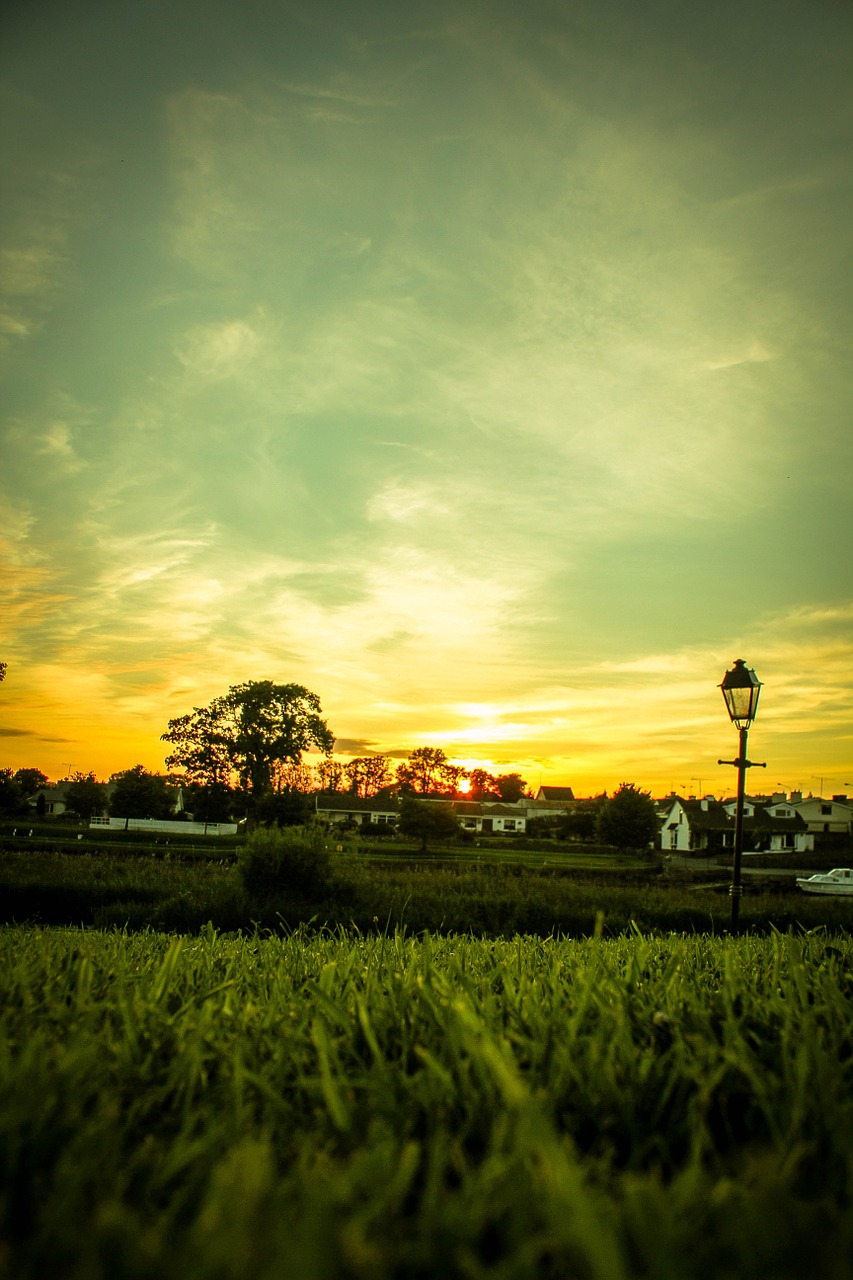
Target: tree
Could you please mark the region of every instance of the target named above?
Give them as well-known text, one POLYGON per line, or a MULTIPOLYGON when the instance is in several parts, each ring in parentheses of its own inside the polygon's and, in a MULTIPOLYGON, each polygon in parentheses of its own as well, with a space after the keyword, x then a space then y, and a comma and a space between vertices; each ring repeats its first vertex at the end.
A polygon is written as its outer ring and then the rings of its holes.
POLYGON ((581 842, 593 842, 595 838, 597 817, 601 806, 608 801, 605 793, 597 797, 574 801, 571 808, 556 820, 556 830, 559 838, 581 842))
POLYGON ((184 798, 185 809, 192 813, 193 820, 206 823, 225 822, 229 821, 234 801, 234 792, 226 782, 219 782, 203 784, 191 782, 185 787, 184 798))
POLYGON ((601 843, 615 846, 621 849, 629 848, 644 849, 655 842, 659 829, 657 810, 648 792, 641 791, 632 784, 622 783, 614 795, 601 803, 596 819, 596 837, 601 843))
POLYGON ((411 796, 404 796, 401 801, 398 829, 402 834, 421 840, 421 850, 426 853, 428 840, 449 841, 459 833, 459 823, 451 805, 447 803, 420 800, 411 796))
POLYGON ((161 775, 148 773, 141 764, 132 768, 112 775, 110 781, 115 784, 110 800, 110 815, 126 818, 140 818, 169 819, 173 810, 173 799, 169 791, 167 779, 161 775))
POLYGON ((208 707, 195 708, 189 713, 168 722, 168 730, 160 739, 173 743, 177 749, 165 759, 167 768, 179 767, 184 770, 189 781, 203 786, 215 788, 223 783, 228 783, 232 768, 232 758, 221 700, 217 700, 208 707))
POLYGON ((97 780, 95 774, 75 771, 71 776, 65 789, 65 802, 67 807, 74 810, 81 819, 88 820, 96 814, 100 814, 106 805, 106 786, 97 780))
POLYGON ((0 661, 0 683, 5 679, 7 668, 7 663, 3 661, 0 661))
POLYGON ((470 782, 469 798, 473 800, 481 800, 485 798, 498 796, 497 782, 494 776, 483 768, 474 768, 468 775, 470 782))
POLYGON ((330 759, 324 759, 316 767, 319 786, 319 790, 323 792, 334 793, 343 789, 344 775, 344 767, 341 762, 330 759))
POLYGON ((312 794, 315 789, 314 773, 311 767, 302 762, 286 761, 273 764, 272 774, 273 792, 292 791, 301 793, 305 795, 312 794))
POLYGON ((12 769, 3 767, 0 771, 0 813, 12 816, 25 810, 25 804, 20 787, 15 778, 12 769))
POLYGON ((501 800, 507 803, 515 803, 528 793, 526 781, 517 773, 499 774, 495 780, 495 785, 501 800))
POLYGON ((309 822, 314 811, 314 802, 312 797, 301 789, 285 787, 274 792, 269 792, 257 799, 253 812, 254 819, 265 825, 283 827, 304 825, 309 822))
POLYGON ((41 788, 49 784, 48 776, 36 768, 22 768, 15 771, 14 778, 21 790, 23 798, 27 799, 33 795, 41 788))
POLYGON ((343 771, 347 784, 347 788, 352 794, 364 798, 369 798, 391 784, 392 780, 389 757, 382 755, 365 757, 354 757, 344 767, 343 771))
POLYGON ((412 751, 408 760, 397 767, 396 772, 397 781, 403 791, 413 794, 456 794, 460 781, 466 774, 464 767, 451 764, 442 748, 422 747, 412 751))
POLYGON ((226 780, 233 770, 256 799, 272 790, 275 766, 286 763, 301 764, 302 753, 313 746, 328 755, 334 746, 334 736, 320 715, 321 707, 317 695, 297 684, 276 684, 268 681, 252 681, 230 687, 228 693, 213 700, 210 704, 169 722, 168 731, 161 737, 177 748, 166 760, 167 767, 181 766, 194 781, 211 783, 226 780))

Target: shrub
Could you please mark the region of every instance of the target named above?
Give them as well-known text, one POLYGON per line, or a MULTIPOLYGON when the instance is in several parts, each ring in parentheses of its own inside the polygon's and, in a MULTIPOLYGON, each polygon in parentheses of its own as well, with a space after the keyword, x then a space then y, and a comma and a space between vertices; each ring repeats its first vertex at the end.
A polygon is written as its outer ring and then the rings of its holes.
POLYGON ((323 893, 331 886, 331 861, 322 830, 315 826, 297 828, 259 828, 251 834, 239 854, 238 867, 243 886, 249 897, 256 901, 267 901, 287 891, 303 894, 323 893))

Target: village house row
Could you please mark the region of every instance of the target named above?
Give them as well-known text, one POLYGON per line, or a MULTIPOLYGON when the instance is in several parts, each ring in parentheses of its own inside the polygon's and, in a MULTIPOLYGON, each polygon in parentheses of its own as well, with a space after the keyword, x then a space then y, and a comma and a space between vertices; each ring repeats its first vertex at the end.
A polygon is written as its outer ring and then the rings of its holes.
MULTIPOLYGON (((748 848, 757 852, 812 852, 816 836, 827 835, 841 837, 853 835, 853 805, 846 795, 835 795, 828 799, 795 792, 745 798, 744 829, 748 848)), ((725 850, 733 847, 736 799, 719 800, 712 796, 686 798, 673 794, 655 802, 660 823, 660 848, 665 852, 685 854, 725 850)), ((534 797, 525 797, 514 803, 492 800, 473 801, 463 798, 449 800, 463 829, 473 834, 518 836, 526 834, 532 819, 558 820, 569 816, 579 803, 569 786, 540 786, 534 797)), ((316 815, 327 823, 378 829, 395 827, 398 816, 398 800, 388 793, 365 799, 341 792, 315 794, 316 815)), ((238 825, 230 823, 157 822, 151 819, 93 818, 92 826, 175 828, 189 834, 196 828, 209 834, 234 834, 238 825)), ((42 788, 28 800, 31 808, 57 817, 65 811, 64 782, 42 788)), ((175 815, 183 811, 183 793, 175 788, 175 815)), ((439 796, 433 802, 449 802, 439 796)))

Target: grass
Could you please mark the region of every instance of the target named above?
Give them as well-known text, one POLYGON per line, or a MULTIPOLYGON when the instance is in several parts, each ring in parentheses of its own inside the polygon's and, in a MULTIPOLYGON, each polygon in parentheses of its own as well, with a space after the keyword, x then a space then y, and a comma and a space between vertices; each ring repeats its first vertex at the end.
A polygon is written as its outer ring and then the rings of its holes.
POLYGON ((696 936, 485 939, 344 931, 224 938, 209 927, 196 937, 13 926, 0 931, 0 1146, 2 1238, 6 1273, 22 1280, 55 1273, 73 1280, 224 1280, 294 1274, 309 1280, 446 1277, 710 1280, 738 1277, 840 1280, 853 1272, 853 941, 826 934, 713 939, 696 936))
MULTIPOLYGON (((651 868, 592 873, 579 869, 465 863, 445 864, 431 858, 392 863, 345 854, 332 857, 330 886, 317 892, 283 890, 265 898, 250 898, 244 891, 233 859, 189 861, 168 854, 160 859, 122 853, 43 853, 5 850, 0 857, 0 921, 144 928, 150 926, 162 931, 195 932, 211 922, 222 931, 289 928, 313 920, 317 926, 354 925, 364 932, 403 925, 411 932, 457 932, 509 937, 515 934, 590 936, 602 914, 605 934, 618 935, 635 924, 644 931, 725 932, 730 911, 728 893, 678 877, 665 878, 651 868)), ((740 910, 745 931, 819 927, 847 930, 853 917, 853 903, 845 899, 808 897, 795 889, 782 892, 758 891, 749 883, 740 910)))

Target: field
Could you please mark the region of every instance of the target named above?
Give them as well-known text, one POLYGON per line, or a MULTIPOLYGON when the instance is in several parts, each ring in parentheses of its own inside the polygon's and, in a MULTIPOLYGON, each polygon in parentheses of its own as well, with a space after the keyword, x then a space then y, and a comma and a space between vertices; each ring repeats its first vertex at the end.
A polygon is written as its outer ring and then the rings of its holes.
MULTIPOLYGON (((547 856, 535 850, 506 851, 501 861, 491 859, 446 861, 444 852, 421 857, 400 849, 372 856, 346 848, 332 859, 332 880, 324 891, 308 896, 289 891, 267 901, 253 901, 243 892, 233 850, 223 857, 210 845, 202 852, 161 848, 156 857, 128 845, 114 849, 58 851, 5 848, 0 855, 0 922, 151 928, 182 933, 197 931, 210 921, 219 931, 292 928, 311 921, 316 925, 356 927, 363 932, 403 927, 409 932, 449 932, 511 937, 516 934, 590 936, 603 913, 605 935, 617 935, 636 925, 643 931, 724 932, 730 914, 726 868, 693 876, 661 874, 661 859, 564 850, 560 864, 536 865, 547 856)), ((846 930, 853 918, 853 901, 803 895, 790 878, 748 880, 740 914, 744 929, 751 932, 821 927, 846 930)))
POLYGON ((2 1266, 7 1276, 211 1280, 245 1277, 540 1277, 625 1278, 847 1277, 853 1274, 853 943, 845 936, 816 933, 730 939, 695 936, 486 939, 346 931, 222 937, 211 927, 194 936, 9 926, 0 931, 2 1266))

